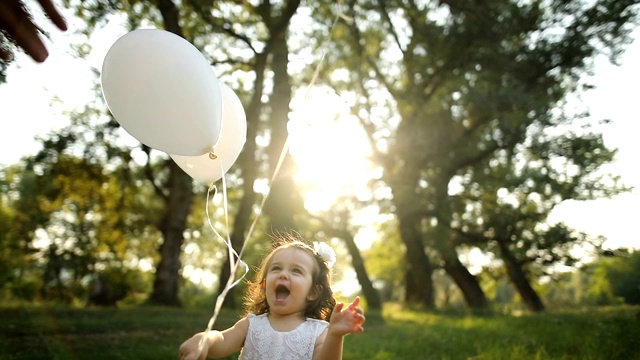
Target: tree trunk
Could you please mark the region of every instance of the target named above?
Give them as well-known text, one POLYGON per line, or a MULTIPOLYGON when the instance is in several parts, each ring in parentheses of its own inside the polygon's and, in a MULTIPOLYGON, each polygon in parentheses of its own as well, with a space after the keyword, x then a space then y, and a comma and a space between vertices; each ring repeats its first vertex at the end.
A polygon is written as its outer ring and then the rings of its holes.
POLYGON ((177 35, 183 37, 182 29, 179 23, 179 11, 175 4, 172 0, 156 0, 157 7, 160 12, 162 16, 164 29, 177 35))
POLYGON ((411 303, 419 303, 429 310, 435 310, 435 297, 433 279, 433 268, 431 261, 427 255, 420 226, 423 210, 417 200, 414 184, 418 183, 419 175, 419 167, 413 163, 404 164, 396 169, 397 162, 385 162, 385 181, 391 186, 400 236, 405 246, 406 253, 405 286, 405 301, 411 303))
POLYGON ((528 280, 528 278, 516 259, 508 248, 508 245, 504 242, 499 240, 498 242, 501 254, 501 257, 505 265, 509 279, 519 294, 525 305, 530 311, 537 312, 541 312, 545 310, 545 307, 541 299, 528 280))
POLYGON ((435 310, 435 299, 433 281, 432 277, 433 273, 433 268, 430 260, 426 254, 423 246, 421 233, 417 230, 416 219, 411 216, 402 214, 402 212, 397 212, 401 237, 406 247, 407 265, 407 273, 405 287, 405 301, 410 302, 423 304, 428 310, 435 310))
POLYGON ((467 268, 461 263, 456 255, 455 257, 449 257, 445 259, 444 271, 452 278, 461 291, 467 305, 474 310, 479 310, 486 309, 489 304, 484 292, 480 286, 475 276, 469 272, 467 268))
MULTIPOLYGON (((247 125, 247 140, 236 162, 242 173, 242 197, 240 202, 238 211, 234 217, 232 233, 230 237, 232 245, 237 252, 244 246, 245 236, 249 229, 252 210, 256 200, 256 194, 253 189, 254 183, 257 177, 258 162, 256 158, 256 151, 257 147, 256 140, 262 106, 261 100, 263 92, 266 65, 268 54, 263 53, 256 56, 255 67, 256 78, 253 87, 255 90, 246 109, 247 125)), ((230 276, 229 260, 228 256, 221 269, 218 293, 221 293, 230 276)), ((235 287, 228 292, 222 306, 234 310, 237 306, 235 299, 235 287)))
POLYGON ((374 310, 382 310, 382 305, 380 295, 373 285, 367 273, 362 256, 354 240, 350 233, 348 236, 343 237, 352 259, 352 265, 356 273, 357 278, 361 286, 363 294, 366 300, 368 308, 374 310))
MULTIPOLYGON (((268 149, 271 177, 275 170, 288 137, 287 123, 290 110, 290 104, 292 96, 291 83, 288 71, 288 60, 287 31, 281 31, 273 41, 271 66, 273 73, 274 88, 269 103, 271 112, 269 121, 271 125, 271 141, 268 149)), ((272 231, 297 231, 294 216, 296 210, 302 208, 302 202, 297 194, 296 185, 293 177, 295 164, 287 150, 283 155, 285 156, 278 173, 271 184, 270 194, 266 201, 264 210, 270 219, 272 231)))
POLYGON ((185 230, 193 196, 192 189, 192 178, 182 171, 174 161, 168 161, 169 171, 169 180, 168 184, 169 192, 167 199, 167 211, 159 227, 163 235, 163 241, 160 247, 160 260, 157 266, 150 301, 155 304, 174 306, 180 306, 180 301, 178 295, 181 265, 180 261, 181 249, 184 239, 183 234, 185 230))
MULTIPOLYGON (((369 309, 382 310, 382 301, 379 293, 374 287, 366 270, 360 251, 355 242, 352 233, 345 229, 340 229, 336 228, 328 221, 319 218, 322 224, 322 230, 329 235, 337 237, 344 240, 352 260, 352 264, 358 280, 361 286, 363 295, 365 298, 369 309)), ((342 225, 348 223, 347 219, 347 214, 342 214, 341 216, 346 220, 340 222, 342 225)))
MULTIPOLYGON (((281 150, 286 138, 282 134, 287 134, 286 127, 287 117, 291 95, 291 87, 287 73, 288 55, 286 44, 286 32, 290 19, 299 5, 299 1, 292 1, 286 13, 275 24, 269 19, 263 19, 267 24, 271 24, 269 30, 273 38, 268 43, 263 52, 256 55, 254 69, 256 76, 251 100, 247 109, 247 141, 237 161, 237 165, 241 168, 243 181, 243 195, 238 212, 235 217, 231 240, 233 246, 238 252, 243 247, 256 197, 253 186, 258 174, 259 164, 256 153, 257 149, 256 138, 263 106, 262 99, 264 92, 265 73, 269 56, 273 55, 272 65, 274 73, 274 92, 271 103, 272 117, 272 140, 271 147, 277 147, 281 150), (274 101, 273 98, 286 98, 283 111, 282 104, 274 101), (275 141, 276 137, 280 142, 279 146, 275 141), (282 123, 278 130, 278 122, 282 123)), ((222 291, 230 276, 229 259, 227 258, 221 270, 218 294, 222 291)), ((235 288, 230 290, 222 305, 226 308, 236 308, 235 288)), ((292 213, 289 211, 289 215, 278 219, 278 223, 293 227, 292 213)), ((272 213, 277 215, 279 210, 272 213)), ((270 16, 270 14, 263 14, 263 16, 270 16)))
MULTIPOLYGON (((193 195, 192 180, 175 162, 169 160, 169 172, 167 206, 166 213, 159 227, 163 236, 163 241, 160 247, 160 260, 157 266, 150 301, 156 304, 172 306, 180 306, 180 301, 178 296, 181 264, 180 262, 181 248, 184 241, 183 234, 186 227, 187 218, 190 212, 190 207, 193 195)), ((183 36, 178 19, 178 10, 172 0, 157 0, 156 4, 162 16, 165 29, 179 36, 183 36)))
MULTIPOLYGON (((432 180, 435 209, 437 209, 438 218, 437 216, 438 224, 434 232, 435 236, 432 246, 439 252, 444 261, 444 269, 448 275, 452 278, 462 293, 466 304, 470 309, 477 310, 488 309, 489 303, 484 292, 475 276, 469 272, 467 268, 460 262, 456 247, 456 242, 451 231, 451 200, 448 193, 448 185, 454 171, 450 171, 444 170, 432 180)), ((440 169, 447 169, 446 164, 442 164, 440 169)))

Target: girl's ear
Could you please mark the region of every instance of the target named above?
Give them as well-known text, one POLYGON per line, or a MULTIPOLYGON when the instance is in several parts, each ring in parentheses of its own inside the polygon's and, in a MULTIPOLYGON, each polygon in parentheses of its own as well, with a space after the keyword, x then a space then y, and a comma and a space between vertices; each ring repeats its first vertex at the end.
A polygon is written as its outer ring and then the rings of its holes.
POLYGON ((307 300, 310 301, 314 301, 318 300, 320 293, 321 295, 322 290, 322 286, 320 285, 314 285, 310 290, 307 296, 307 300))

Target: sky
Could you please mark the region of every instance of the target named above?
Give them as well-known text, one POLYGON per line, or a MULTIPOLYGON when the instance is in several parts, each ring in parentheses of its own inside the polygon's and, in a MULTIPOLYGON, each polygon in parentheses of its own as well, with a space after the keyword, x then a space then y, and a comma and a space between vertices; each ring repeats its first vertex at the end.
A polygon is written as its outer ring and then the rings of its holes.
POLYGON ((605 57, 596 59, 596 73, 592 80, 597 89, 582 95, 583 104, 589 107, 593 119, 610 119, 612 124, 601 127, 605 143, 608 147, 619 149, 614 162, 604 170, 621 176, 626 185, 637 187, 632 192, 617 196, 611 199, 601 199, 585 202, 567 201, 553 211, 551 221, 563 221, 575 228, 594 235, 606 235, 609 239, 605 245, 614 248, 626 246, 640 249, 640 233, 638 229, 638 207, 640 203, 640 163, 637 158, 640 153, 640 122, 638 116, 638 92, 635 88, 640 82, 640 29, 633 32, 635 41, 629 46, 619 62, 620 66, 610 65, 605 57))
MULTIPOLYGON (((82 106, 93 98, 91 67, 99 68, 110 46, 123 32, 114 24, 91 39, 92 51, 87 60, 74 58, 70 52, 69 43, 74 39, 73 30, 76 24, 71 23, 69 32, 62 34, 43 22, 44 28, 51 32, 51 40, 46 41, 50 56, 44 64, 37 64, 20 52, 15 62, 8 70, 8 83, 0 85, 0 124, 4 125, 0 133, 0 166, 13 164, 23 156, 35 153, 40 148, 35 136, 44 135, 69 123, 63 112, 82 106), (54 97, 60 98, 62 102, 51 102, 54 97)), ((640 187, 640 164, 637 159, 640 152, 640 142, 636 133, 640 130, 640 122, 637 117, 638 90, 634 87, 640 84, 640 31, 636 30, 633 37, 639 40, 629 45, 618 66, 611 65, 605 57, 597 58, 595 76, 590 80, 597 88, 582 95, 581 100, 576 106, 589 108, 593 119, 611 119, 612 123, 601 128, 607 146, 619 149, 615 162, 604 170, 621 175, 626 185, 640 187)), ((640 203, 640 189, 613 198, 584 202, 568 201, 559 206, 552 214, 550 221, 562 221, 579 230, 595 235, 603 235, 610 238, 606 245, 613 248, 623 246, 640 248, 640 234, 637 230, 637 208, 640 203)))

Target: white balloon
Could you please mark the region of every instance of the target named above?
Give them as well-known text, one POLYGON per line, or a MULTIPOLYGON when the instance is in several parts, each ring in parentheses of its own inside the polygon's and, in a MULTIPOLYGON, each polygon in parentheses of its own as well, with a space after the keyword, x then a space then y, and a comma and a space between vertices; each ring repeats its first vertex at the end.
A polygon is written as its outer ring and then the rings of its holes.
POLYGON ((218 80, 210 65, 200 51, 183 38, 167 31, 156 29, 139 29, 128 33, 118 39, 111 47, 105 57, 102 68, 101 79, 102 90, 108 107, 118 123, 131 135, 149 147, 169 153, 193 156, 208 153, 217 142, 220 136, 222 117, 222 96, 218 80))
POLYGON ((212 160, 208 154, 197 156, 184 156, 173 154, 169 154, 179 167, 194 179, 208 185, 220 179, 236 161, 246 141, 247 126, 246 117, 242 104, 240 100, 232 89, 224 83, 219 83, 222 90, 223 108, 223 125, 219 141, 214 149, 214 153, 218 157, 212 160))

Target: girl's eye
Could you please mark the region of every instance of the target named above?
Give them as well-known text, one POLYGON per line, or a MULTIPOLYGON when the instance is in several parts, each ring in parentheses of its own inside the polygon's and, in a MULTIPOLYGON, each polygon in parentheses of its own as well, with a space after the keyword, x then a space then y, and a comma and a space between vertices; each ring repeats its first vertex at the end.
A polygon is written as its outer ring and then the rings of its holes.
POLYGON ((281 268, 278 266, 273 266, 271 269, 271 271, 279 271, 281 268))
POLYGON ((292 272, 300 274, 303 272, 299 269, 293 269, 292 272))

